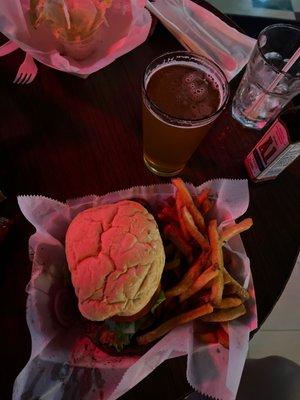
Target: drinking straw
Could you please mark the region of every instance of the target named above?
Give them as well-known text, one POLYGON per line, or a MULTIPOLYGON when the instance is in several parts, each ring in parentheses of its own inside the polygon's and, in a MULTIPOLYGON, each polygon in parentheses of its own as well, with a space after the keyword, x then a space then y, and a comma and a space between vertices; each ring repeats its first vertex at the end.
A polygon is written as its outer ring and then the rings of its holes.
MULTIPOLYGON (((265 98, 277 85, 281 80, 286 72, 290 71, 289 70, 295 63, 299 58, 300 56, 300 46, 286 64, 282 70, 279 74, 274 80, 274 81, 270 83, 266 90, 267 93, 264 93, 259 96, 258 97, 256 101, 252 104, 247 111, 250 117, 253 112, 253 111, 261 105, 265 99, 265 98)), ((254 119, 253 115, 252 118, 254 119)))

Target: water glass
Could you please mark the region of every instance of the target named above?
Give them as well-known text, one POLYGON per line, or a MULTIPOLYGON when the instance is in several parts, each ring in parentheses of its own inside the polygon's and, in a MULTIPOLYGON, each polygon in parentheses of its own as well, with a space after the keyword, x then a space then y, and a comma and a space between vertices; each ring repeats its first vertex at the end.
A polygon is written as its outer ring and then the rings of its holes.
POLYGON ((262 129, 266 124, 275 119, 288 102, 300 92, 300 59, 298 59, 288 72, 282 73, 282 70, 289 60, 300 46, 300 28, 291 25, 281 24, 275 24, 264 29, 259 35, 257 43, 254 49, 244 75, 233 100, 232 109, 233 117, 245 126, 256 129, 262 129), (270 85, 281 74, 281 78, 275 87, 270 91, 270 85))

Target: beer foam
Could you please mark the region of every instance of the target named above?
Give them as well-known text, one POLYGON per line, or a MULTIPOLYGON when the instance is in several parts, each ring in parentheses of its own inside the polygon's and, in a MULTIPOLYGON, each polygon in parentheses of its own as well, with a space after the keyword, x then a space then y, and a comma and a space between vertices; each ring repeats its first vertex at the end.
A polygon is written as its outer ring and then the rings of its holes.
POLYGON ((186 74, 182 77, 182 81, 179 87, 185 97, 189 99, 194 102, 202 101, 207 95, 209 90, 207 81, 205 80, 205 76, 202 72, 197 70, 197 71, 190 72, 186 74))
POLYGON ((192 83, 198 79, 199 79, 199 77, 203 79, 203 75, 200 69, 199 71, 195 71, 190 73, 187 73, 184 77, 184 82, 188 84, 191 83, 192 83))
POLYGON ((217 111, 221 100, 222 92, 222 87, 217 77, 215 78, 209 69, 205 67, 193 66, 188 63, 172 63, 155 69, 149 76, 150 80, 146 84, 148 95, 156 106, 170 117, 178 118, 182 120, 199 120, 209 117, 217 111), (150 87, 147 85, 151 81, 150 87))
POLYGON ((212 75, 208 73, 206 76, 209 80, 212 86, 214 86, 215 89, 219 91, 220 91, 220 87, 218 83, 212 75))
POLYGON ((180 61, 181 62, 176 61, 172 61, 167 63, 164 62, 154 68, 147 76, 145 80, 145 87, 147 88, 149 82, 153 75, 158 71, 174 65, 174 66, 179 65, 197 69, 197 71, 189 72, 191 73, 186 74, 186 83, 192 82, 200 77, 204 80, 208 79, 214 88, 219 91, 221 98, 223 94, 222 86, 218 80, 209 72, 211 71, 208 66, 197 64, 199 63, 192 62, 186 61, 188 62, 180 61))

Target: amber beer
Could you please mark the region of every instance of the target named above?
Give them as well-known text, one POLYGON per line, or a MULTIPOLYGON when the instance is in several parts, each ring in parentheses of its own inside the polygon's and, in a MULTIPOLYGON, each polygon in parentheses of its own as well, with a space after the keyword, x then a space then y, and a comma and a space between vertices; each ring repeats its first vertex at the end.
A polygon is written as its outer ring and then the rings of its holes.
POLYGON ((173 176, 178 174, 183 168, 225 106, 229 95, 228 83, 225 76, 218 66, 204 57, 185 52, 172 52, 159 57, 150 63, 145 72, 143 86, 143 123, 144 157, 145 164, 153 173, 163 176, 173 176))

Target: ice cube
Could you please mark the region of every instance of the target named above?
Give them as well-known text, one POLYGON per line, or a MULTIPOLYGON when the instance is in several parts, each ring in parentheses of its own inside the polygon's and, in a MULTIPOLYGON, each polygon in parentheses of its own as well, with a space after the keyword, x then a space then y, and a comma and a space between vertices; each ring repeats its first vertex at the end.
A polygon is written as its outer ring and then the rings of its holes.
POLYGON ((279 60, 281 61, 282 60, 282 56, 279 53, 275 52, 269 52, 264 55, 267 60, 272 60, 270 61, 279 60))

